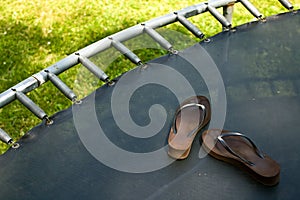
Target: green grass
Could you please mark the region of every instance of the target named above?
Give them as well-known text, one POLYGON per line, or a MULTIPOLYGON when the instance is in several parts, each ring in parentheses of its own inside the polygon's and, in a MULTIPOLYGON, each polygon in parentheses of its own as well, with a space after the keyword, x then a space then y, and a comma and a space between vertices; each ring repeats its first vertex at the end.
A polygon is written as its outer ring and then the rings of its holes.
MULTIPOLYGON (((158 0, 99 1, 89 0, 2 0, 0 10, 0 93, 35 73, 47 67, 75 51, 109 35, 142 22, 200 2, 195 0, 166 0, 162 2, 158 0)), ((40 121, 18 102, 16 101, 0 110, 0 127, 10 134, 16 141, 40 121)), ((36 90, 29 93, 29 97, 50 115, 51 115, 72 105, 52 84, 47 83, 36 90)), ((87 95, 98 86, 99 82, 88 73, 78 66, 60 75, 60 77, 82 97, 87 95), (78 80, 89 79, 89 82, 79 83, 78 80)), ((222 30, 219 24, 210 14, 206 13, 189 19, 194 23, 209 37, 222 30)), ((275 0, 250 0, 265 16, 287 11, 275 0)), ((131 63, 121 57, 108 66, 102 66, 111 77, 115 77, 133 67, 131 63)), ((243 7, 239 3, 235 7, 233 23, 234 26, 253 20, 253 16, 243 7)), ((144 61, 162 55, 165 51, 164 50, 135 51, 144 61)), ((196 41, 180 24, 176 23, 166 28, 187 34, 191 41, 196 41)), ((296 9, 300 9, 300 0, 292 0, 296 9)), ((0 153, 6 150, 7 146, 0 142, 0 153)), ((178 48, 185 47, 176 44, 178 48)))

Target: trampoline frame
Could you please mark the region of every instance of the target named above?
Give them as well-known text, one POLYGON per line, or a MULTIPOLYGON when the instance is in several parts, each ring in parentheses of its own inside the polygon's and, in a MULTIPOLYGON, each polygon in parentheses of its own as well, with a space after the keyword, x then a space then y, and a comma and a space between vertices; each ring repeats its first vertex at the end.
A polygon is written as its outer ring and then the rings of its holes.
MULTIPOLYGON (((5 91, 0 94, 0 109, 17 99, 35 115, 47 124, 51 124, 53 122, 44 111, 25 94, 37 88, 49 80, 69 99, 75 103, 80 103, 76 95, 62 80, 58 78, 58 75, 78 64, 82 64, 84 66, 99 79, 109 85, 113 85, 113 81, 96 65, 89 58, 112 47, 116 49, 127 57, 132 62, 137 65, 143 65, 143 61, 122 43, 138 36, 144 33, 148 34, 150 37, 162 47, 167 50, 172 54, 176 54, 177 52, 169 42, 154 29, 156 29, 179 21, 185 28, 198 38, 205 39, 205 36, 198 27, 189 21, 188 18, 207 12, 208 12, 220 22, 223 28, 223 31, 227 31, 231 29, 232 16, 235 3, 240 3, 255 17, 259 20, 264 20, 263 16, 254 5, 253 5, 247 0, 212 0, 207 2, 203 2, 168 14, 136 25, 106 37, 79 50, 50 66, 31 76, 5 91), (223 15, 216 9, 223 7, 223 15)), ((18 145, 4 130, 0 128, 0 140, 13 147, 18 147, 18 145)), ((293 11, 293 5, 287 0, 278 0, 284 7, 290 11, 293 11)))

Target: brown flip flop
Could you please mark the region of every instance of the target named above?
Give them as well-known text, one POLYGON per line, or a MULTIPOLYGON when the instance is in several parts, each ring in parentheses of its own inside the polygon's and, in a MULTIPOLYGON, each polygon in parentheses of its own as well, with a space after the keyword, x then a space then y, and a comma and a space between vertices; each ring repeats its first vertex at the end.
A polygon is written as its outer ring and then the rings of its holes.
POLYGON ((169 146, 168 155, 173 158, 178 159, 185 159, 189 155, 192 144, 194 139, 197 134, 210 120, 211 116, 211 112, 209 100, 203 96, 194 96, 187 99, 181 103, 179 107, 176 111, 172 126, 169 134, 168 141, 169 146))
POLYGON ((260 151, 252 140, 248 137, 240 133, 216 129, 212 129, 206 131, 202 134, 203 148, 212 156, 218 159, 232 164, 241 168, 245 170, 254 178, 258 181, 265 185, 271 186, 276 185, 279 181, 280 171, 280 167, 278 163, 265 154, 260 151))

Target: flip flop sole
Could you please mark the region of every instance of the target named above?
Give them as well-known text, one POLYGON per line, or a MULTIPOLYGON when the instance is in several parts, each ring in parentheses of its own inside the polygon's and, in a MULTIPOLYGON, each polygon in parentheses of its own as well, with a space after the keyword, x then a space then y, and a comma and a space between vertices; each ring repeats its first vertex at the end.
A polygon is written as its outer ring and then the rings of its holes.
POLYGON ((210 120, 211 116, 211 112, 209 100, 203 96, 195 96, 189 98, 182 103, 180 105, 176 112, 177 113, 179 109, 188 104, 193 103, 200 104, 205 107, 206 113, 204 118, 201 124, 199 124, 200 121, 198 120, 203 113, 200 109, 196 107, 187 108, 181 112, 186 112, 183 118, 180 112, 176 117, 176 123, 177 133, 174 133, 173 127, 171 128, 168 139, 169 148, 168 153, 169 156, 176 159, 183 159, 187 158, 190 152, 193 141, 195 137, 200 130, 207 125, 210 120), (193 135, 189 135, 190 132, 197 128, 197 129, 193 135))
POLYGON ((275 185, 279 182, 280 176, 280 168, 279 164, 268 156, 264 154, 264 158, 259 157, 256 152, 250 144, 241 137, 231 136, 226 138, 226 141, 231 148, 240 155, 247 160, 251 161, 254 165, 250 165, 239 158, 230 153, 217 139, 218 136, 225 133, 228 133, 228 131, 215 129, 205 131, 202 135, 202 146, 204 150, 208 152, 211 156, 219 160, 229 163, 242 169, 247 172, 255 179, 261 183, 265 185, 271 186, 275 185))

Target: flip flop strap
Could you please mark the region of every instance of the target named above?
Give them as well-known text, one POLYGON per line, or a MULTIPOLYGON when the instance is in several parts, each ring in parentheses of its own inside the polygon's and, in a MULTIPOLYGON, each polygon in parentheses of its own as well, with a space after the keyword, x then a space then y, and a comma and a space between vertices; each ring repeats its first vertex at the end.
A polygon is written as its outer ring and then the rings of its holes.
POLYGON ((173 132, 176 133, 177 133, 176 122, 177 117, 180 112, 184 109, 190 107, 196 106, 200 108, 203 112, 202 118, 201 121, 197 127, 192 131, 188 134, 189 136, 194 134, 199 128, 202 124, 206 116, 206 110, 204 105, 199 103, 188 103, 190 104, 186 104, 182 106, 176 111, 175 116, 173 120, 173 132))
POLYGON ((222 134, 217 137, 218 140, 224 147, 228 152, 237 157, 244 162, 250 165, 251 166, 253 166, 255 164, 250 161, 244 158, 233 150, 227 143, 223 138, 223 137, 234 136, 239 136, 244 138, 247 139, 254 148, 255 151, 259 157, 264 158, 263 154, 255 144, 250 138, 240 133, 234 132, 230 132, 222 134))

